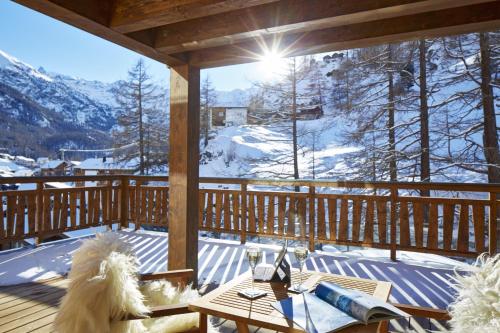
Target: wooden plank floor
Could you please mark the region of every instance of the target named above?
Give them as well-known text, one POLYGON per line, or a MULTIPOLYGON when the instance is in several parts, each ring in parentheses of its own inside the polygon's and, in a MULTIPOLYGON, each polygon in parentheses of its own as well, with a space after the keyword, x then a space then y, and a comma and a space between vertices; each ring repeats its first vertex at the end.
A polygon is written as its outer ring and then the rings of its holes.
MULTIPOLYGON (((68 285, 68 280, 63 278, 55 278, 50 280, 5 287, 0 287, 0 333, 54 332, 52 325, 55 318, 60 300, 65 293, 68 285)), ((418 333, 422 333, 427 332, 416 321, 412 321, 409 327, 403 327, 396 322, 391 321, 391 332, 418 333)), ((236 328, 234 322, 212 318, 212 325, 221 333, 236 333, 236 328)), ((252 326, 250 332, 255 333, 273 333, 272 331, 252 326)), ((444 327, 439 327, 436 331, 447 331, 444 327)))
POLYGON ((40 282, 24 284, 10 287, 0 287, 0 332, 53 332, 52 323, 56 315, 59 302, 66 291, 68 280, 61 278, 52 279, 40 282))

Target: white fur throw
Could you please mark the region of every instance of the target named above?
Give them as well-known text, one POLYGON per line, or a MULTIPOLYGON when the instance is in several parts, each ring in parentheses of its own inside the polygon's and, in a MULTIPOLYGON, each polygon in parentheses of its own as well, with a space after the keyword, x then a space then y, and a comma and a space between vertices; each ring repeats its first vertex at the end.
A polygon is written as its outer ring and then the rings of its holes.
POLYGON ((483 255, 478 259, 473 267, 470 275, 464 276, 457 275, 458 285, 458 293, 457 298, 454 303, 450 305, 450 311, 452 318, 450 322, 454 333, 496 333, 500 332, 500 253, 491 258, 483 255))
POLYGON ((118 234, 110 232, 97 235, 95 239, 86 240, 73 256, 72 268, 68 277, 70 281, 67 293, 63 298, 54 325, 55 330, 60 333, 139 333, 156 332, 166 333, 184 331, 198 326, 198 315, 193 313, 154 319, 123 321, 118 320, 126 314, 139 315, 147 315, 149 311, 149 306, 172 304, 189 301, 198 297, 198 292, 188 287, 184 290, 179 290, 166 281, 156 281, 139 286, 138 279, 138 261, 128 245, 120 239, 118 234))

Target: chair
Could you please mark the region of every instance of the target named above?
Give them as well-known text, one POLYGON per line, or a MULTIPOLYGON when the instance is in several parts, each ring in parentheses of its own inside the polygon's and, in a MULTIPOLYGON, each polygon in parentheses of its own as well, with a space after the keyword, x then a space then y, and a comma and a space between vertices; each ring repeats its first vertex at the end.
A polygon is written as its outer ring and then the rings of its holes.
POLYGON ((62 301, 53 326, 60 333, 85 333, 89 332, 112 333, 122 333, 175 332, 207 330, 207 317, 190 312, 186 303, 198 297, 198 292, 186 287, 194 272, 188 269, 159 273, 139 274, 138 261, 130 246, 122 240, 117 233, 107 232, 85 241, 73 255, 72 266, 68 276, 70 281, 67 292, 62 301))

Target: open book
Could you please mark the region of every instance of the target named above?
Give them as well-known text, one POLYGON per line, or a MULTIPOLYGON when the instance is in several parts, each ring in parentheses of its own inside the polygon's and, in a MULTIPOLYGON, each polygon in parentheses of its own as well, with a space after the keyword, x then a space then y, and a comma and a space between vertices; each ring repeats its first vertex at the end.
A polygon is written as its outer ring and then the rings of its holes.
POLYGON ((316 288, 314 293, 305 293, 274 303, 273 306, 287 318, 293 321, 308 333, 322 333, 335 332, 346 327, 358 324, 363 324, 410 316, 393 306, 370 295, 357 291, 345 289, 335 284, 327 282, 321 282, 316 288))

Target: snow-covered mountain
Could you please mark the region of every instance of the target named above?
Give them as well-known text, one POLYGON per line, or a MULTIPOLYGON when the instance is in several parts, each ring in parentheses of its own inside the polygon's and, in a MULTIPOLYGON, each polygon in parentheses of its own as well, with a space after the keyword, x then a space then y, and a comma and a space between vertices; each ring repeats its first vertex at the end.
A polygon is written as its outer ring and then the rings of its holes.
MULTIPOLYGON (((0 121, 3 125, 0 134, 0 147, 9 149, 11 153, 35 156, 52 155, 60 148, 108 148, 113 144, 109 133, 116 123, 117 106, 112 91, 116 83, 106 83, 98 81, 92 81, 71 77, 63 74, 48 72, 41 68, 37 69, 0 50, 0 121)), ((218 92, 218 105, 231 106, 238 106, 245 105, 248 101, 248 92, 241 90, 235 90, 230 92, 218 92)))

